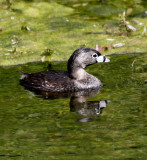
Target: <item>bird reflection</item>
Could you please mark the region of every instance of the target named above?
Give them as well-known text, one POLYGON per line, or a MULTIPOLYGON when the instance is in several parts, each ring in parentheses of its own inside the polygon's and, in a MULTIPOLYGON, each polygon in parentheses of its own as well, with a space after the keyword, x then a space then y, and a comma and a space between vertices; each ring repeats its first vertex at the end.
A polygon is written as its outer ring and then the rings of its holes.
POLYGON ((70 105, 70 111, 72 112, 76 112, 76 113, 84 116, 87 118, 78 119, 79 122, 89 122, 93 120, 93 118, 97 118, 99 114, 100 115, 102 113, 102 109, 105 108, 110 101, 111 100, 97 101, 87 101, 87 97, 83 96, 79 96, 77 97, 73 96, 72 98, 71 96, 70 105))
MULTIPOLYGON (((87 100, 89 97, 94 95, 98 93, 100 91, 98 90, 91 90, 93 91, 88 91, 70 92, 60 93, 54 92, 36 91, 32 91, 35 92, 40 98, 40 96, 45 99, 54 99, 65 98, 69 98, 70 96, 70 110, 71 112, 75 112, 80 115, 84 116, 84 118, 79 119, 76 121, 81 122, 89 122, 93 121, 93 119, 97 118, 102 112, 102 111, 107 105, 110 101, 111 100, 94 101, 89 101, 87 100)), ((26 88, 27 90, 29 89, 27 88, 26 88)))

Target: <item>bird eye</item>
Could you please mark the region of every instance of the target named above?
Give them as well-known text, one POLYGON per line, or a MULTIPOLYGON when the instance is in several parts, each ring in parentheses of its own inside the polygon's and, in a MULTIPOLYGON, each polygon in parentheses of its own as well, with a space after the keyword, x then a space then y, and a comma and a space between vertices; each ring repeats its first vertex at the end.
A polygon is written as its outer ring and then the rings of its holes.
POLYGON ((97 54, 93 54, 92 57, 97 57, 97 54))

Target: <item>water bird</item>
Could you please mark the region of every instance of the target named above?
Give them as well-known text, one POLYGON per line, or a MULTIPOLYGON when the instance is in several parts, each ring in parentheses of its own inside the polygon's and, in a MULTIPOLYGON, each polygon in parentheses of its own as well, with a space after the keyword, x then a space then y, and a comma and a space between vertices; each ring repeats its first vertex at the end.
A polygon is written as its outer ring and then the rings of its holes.
POLYGON ((75 50, 71 56, 68 61, 67 70, 68 71, 55 70, 51 70, 42 72, 34 73, 24 73, 23 71, 20 80, 20 84, 26 88, 32 91, 41 91, 51 93, 60 93, 71 92, 88 91, 97 90, 101 88, 102 84, 100 80, 94 76, 88 73, 84 70, 87 66, 97 63, 102 62, 109 62, 110 60, 105 56, 100 54, 97 50, 89 48, 80 48, 76 50, 75 50))

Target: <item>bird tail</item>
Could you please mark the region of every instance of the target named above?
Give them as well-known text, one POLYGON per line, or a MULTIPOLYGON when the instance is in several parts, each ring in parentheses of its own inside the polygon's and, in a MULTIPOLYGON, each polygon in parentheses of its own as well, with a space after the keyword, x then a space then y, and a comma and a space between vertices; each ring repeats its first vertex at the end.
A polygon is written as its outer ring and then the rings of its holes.
POLYGON ((27 77, 28 75, 28 73, 22 72, 21 71, 19 72, 21 75, 20 80, 21 80, 27 77))

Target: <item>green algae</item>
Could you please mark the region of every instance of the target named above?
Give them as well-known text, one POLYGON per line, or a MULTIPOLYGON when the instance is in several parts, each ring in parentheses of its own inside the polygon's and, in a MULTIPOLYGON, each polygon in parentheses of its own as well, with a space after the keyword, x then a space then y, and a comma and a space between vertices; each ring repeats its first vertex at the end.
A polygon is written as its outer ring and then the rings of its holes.
POLYGON ((133 0, 127 3, 124 1, 117 3, 112 1, 108 2, 107 1, 102 3, 95 1, 78 1, 78 3, 73 1, 58 1, 54 2, 50 1, 11 1, 11 5, 7 6, 4 0, 0 4, 0 51, 0 65, 13 65, 20 64, 42 60, 42 54, 46 49, 50 49, 54 51, 54 54, 51 56, 45 56, 44 60, 54 61, 67 60, 73 51, 79 47, 84 46, 94 48, 96 44, 103 46, 110 46, 114 44, 120 43, 124 43, 126 45, 123 47, 114 49, 106 51, 104 54, 115 54, 135 52, 145 52, 147 42, 146 37, 146 33, 143 34, 144 28, 147 24, 145 10, 145 6, 142 2, 138 3, 133 0), (133 32, 128 35, 122 33, 121 35, 115 31, 119 31, 120 19, 118 15, 128 8, 132 8, 132 11, 128 14, 127 19, 133 26, 137 28, 137 32, 133 32), (143 25, 133 24, 132 20, 136 20, 142 23, 143 25), (108 39, 113 39, 113 41, 109 41, 108 39))

